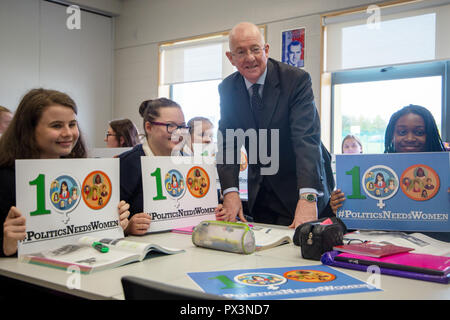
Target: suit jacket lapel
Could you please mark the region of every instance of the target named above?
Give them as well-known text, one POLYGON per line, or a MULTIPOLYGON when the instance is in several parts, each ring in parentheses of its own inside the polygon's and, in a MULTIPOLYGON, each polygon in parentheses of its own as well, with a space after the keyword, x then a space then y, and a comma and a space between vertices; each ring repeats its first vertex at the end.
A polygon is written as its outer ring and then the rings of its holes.
POLYGON ((260 128, 268 128, 271 120, 275 111, 277 106, 280 93, 279 82, 279 76, 277 71, 271 59, 269 59, 267 65, 267 73, 266 78, 264 83, 263 96, 262 98, 264 107, 263 108, 263 112, 260 116, 260 128))

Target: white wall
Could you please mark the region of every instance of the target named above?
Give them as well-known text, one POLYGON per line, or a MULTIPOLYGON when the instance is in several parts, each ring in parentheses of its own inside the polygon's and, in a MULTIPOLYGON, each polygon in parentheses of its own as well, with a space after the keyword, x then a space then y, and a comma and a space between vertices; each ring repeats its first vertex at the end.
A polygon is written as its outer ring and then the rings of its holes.
POLYGON ((155 98, 158 94, 158 43, 229 30, 238 22, 245 21, 267 25, 267 37, 270 48, 269 55, 279 61, 281 54, 281 31, 295 27, 306 27, 306 37, 305 70, 311 74, 317 107, 320 108, 320 71, 321 35, 320 14, 369 4, 377 1, 361 0, 321 1, 313 0, 286 0, 282 1, 266 0, 154 0, 124 0, 121 15, 116 18, 115 58, 114 117, 127 117, 133 120, 142 131, 141 119, 137 111, 139 105, 144 99, 155 98))
POLYGON ((110 16, 115 16, 120 15, 122 8, 122 0, 64 0, 55 0, 62 3, 66 3, 70 5, 77 5, 82 8, 91 10, 95 12, 98 12, 106 14, 110 16))
POLYGON ((15 110, 22 96, 32 88, 41 87, 58 90, 68 93, 75 101, 79 107, 78 119, 89 146, 102 146, 108 120, 112 119, 113 79, 113 27, 111 18, 83 11, 81 13, 81 30, 69 30, 66 25, 68 15, 65 6, 40 0, 0 0, 0 104, 15 110))

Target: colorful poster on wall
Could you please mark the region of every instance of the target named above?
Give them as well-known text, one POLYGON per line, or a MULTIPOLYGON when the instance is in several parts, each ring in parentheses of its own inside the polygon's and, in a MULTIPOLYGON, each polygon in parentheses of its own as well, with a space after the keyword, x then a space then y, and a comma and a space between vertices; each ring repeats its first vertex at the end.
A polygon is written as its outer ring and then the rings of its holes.
POLYGON ((119 169, 119 159, 56 159, 52 160, 16 160, 16 188, 17 206, 26 219, 26 237, 24 241, 19 242, 19 255, 47 250, 67 244, 75 243, 79 238, 87 234, 100 238, 122 238, 124 234, 119 222, 118 205, 120 200, 119 169))
POLYGON ((450 207, 450 193, 448 192, 450 184, 450 154, 446 152, 437 152, 433 153, 403 153, 374 155, 376 154, 336 155, 336 171, 337 187, 343 191, 346 197, 342 207, 338 209, 337 216, 341 218, 350 229, 363 229, 413 231, 429 231, 450 232, 450 223, 449 219, 450 207))
POLYGON ((297 28, 297 29, 282 31, 282 53, 281 51, 282 62, 290 65, 296 67, 304 67, 305 40, 305 28, 297 28))
POLYGON ((218 205, 216 182, 216 168, 214 160, 206 157, 200 157, 200 162, 195 162, 195 157, 141 157, 143 183, 144 203, 144 212, 150 214, 152 222, 148 231, 153 232, 168 230, 196 225, 202 221, 207 220, 215 220, 215 209, 218 205))
POLYGON ((233 299, 252 300, 271 300, 299 298, 340 294, 381 291, 371 285, 324 265, 312 265, 310 266, 300 266, 276 268, 270 268, 205 272, 198 272, 188 273, 189 277, 194 281, 207 293, 218 295, 233 299))

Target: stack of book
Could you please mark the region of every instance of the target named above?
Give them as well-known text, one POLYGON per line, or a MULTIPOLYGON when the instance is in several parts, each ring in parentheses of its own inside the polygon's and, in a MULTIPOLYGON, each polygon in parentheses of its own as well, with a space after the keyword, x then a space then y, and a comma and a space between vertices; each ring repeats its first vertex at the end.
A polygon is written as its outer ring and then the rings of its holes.
POLYGON ((380 273, 414 279, 437 282, 447 284, 450 278, 450 244, 436 240, 419 233, 411 234, 378 232, 358 232, 354 234, 349 234, 343 239, 347 239, 348 244, 333 247, 334 251, 328 252, 323 255, 321 260, 323 264, 357 270, 365 271, 371 266, 379 266, 380 273))

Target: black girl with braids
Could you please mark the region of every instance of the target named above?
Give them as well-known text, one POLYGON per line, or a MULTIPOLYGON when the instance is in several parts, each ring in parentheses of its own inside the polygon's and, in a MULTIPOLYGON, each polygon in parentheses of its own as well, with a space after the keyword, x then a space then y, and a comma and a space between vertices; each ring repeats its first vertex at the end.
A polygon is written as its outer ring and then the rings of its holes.
POLYGON ((439 134, 438 129, 433 116, 429 110, 421 106, 415 105, 408 105, 393 114, 391 117, 385 133, 385 153, 410 152, 433 152, 446 151, 439 134))

